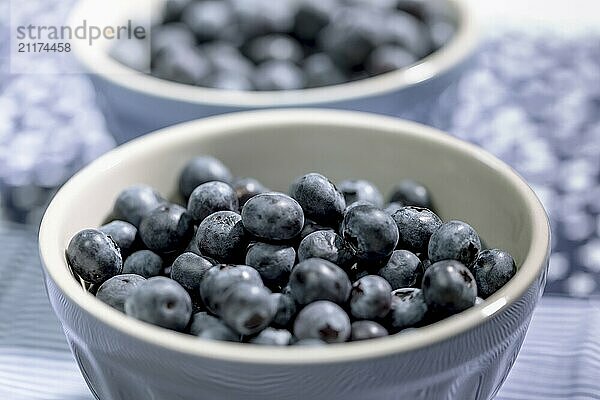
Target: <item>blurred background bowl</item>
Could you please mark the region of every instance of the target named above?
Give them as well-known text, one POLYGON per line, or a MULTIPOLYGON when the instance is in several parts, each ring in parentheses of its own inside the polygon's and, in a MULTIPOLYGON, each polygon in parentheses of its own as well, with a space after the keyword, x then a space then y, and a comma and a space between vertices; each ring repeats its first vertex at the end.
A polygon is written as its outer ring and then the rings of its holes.
MULTIPOLYGON (((136 71, 116 61, 110 54, 109 41, 92 46, 79 42, 74 43, 74 54, 86 72, 90 73, 91 78, 99 93, 99 103, 106 117, 108 126, 118 142, 121 143, 151 131, 184 121, 230 112, 256 109, 290 107, 324 107, 373 112, 389 115, 409 114, 428 100, 433 100, 458 77, 467 65, 477 43, 477 35, 471 7, 466 0, 448 0, 456 19, 456 31, 451 41, 441 48, 409 67, 362 80, 332 86, 290 91, 267 92, 233 91, 205 88, 182 84, 161 79, 136 71)), ((126 7, 107 7, 102 1, 82 0, 73 11, 69 18, 74 27, 91 16, 120 25, 129 19, 136 21, 136 14, 147 13, 149 7, 157 14, 165 0, 134 0, 126 7)))

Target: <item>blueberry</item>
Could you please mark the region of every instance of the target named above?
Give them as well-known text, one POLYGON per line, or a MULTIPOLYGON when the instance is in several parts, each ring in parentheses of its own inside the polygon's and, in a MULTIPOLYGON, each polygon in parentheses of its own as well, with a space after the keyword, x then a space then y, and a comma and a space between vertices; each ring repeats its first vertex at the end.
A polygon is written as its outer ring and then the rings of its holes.
POLYGON ((318 87, 341 84, 346 82, 348 79, 346 75, 333 61, 326 53, 316 53, 306 58, 302 64, 306 78, 306 87, 318 87))
POLYGON ((119 247, 123 255, 130 253, 136 242, 137 234, 137 228, 133 225, 127 222, 118 220, 114 220, 109 223, 102 226, 97 229, 109 236, 119 247))
POLYGON ((140 184, 129 187, 120 192, 115 202, 113 212, 116 217, 138 227, 143 217, 156 208, 165 202, 157 191, 147 185, 140 184))
POLYGON ((350 294, 351 287, 351 283, 346 273, 338 266, 328 261, 316 258, 313 258, 302 261, 293 268, 290 277, 289 283, 292 297, 301 305, 305 305, 313 302, 317 300, 328 300, 342 304, 346 302, 350 294))
POLYGON ((366 63, 367 71, 373 75, 377 75, 393 71, 407 67, 415 63, 418 58, 401 46, 387 45, 377 48, 370 56, 366 63))
POLYGON ((361 278, 353 284, 350 299, 350 307, 351 313, 355 318, 362 319, 372 319, 385 317, 389 312, 391 304, 391 293, 392 289, 389 283, 381 277, 376 275, 368 275, 361 278))
POLYGON ((213 267, 206 272, 200 286, 200 291, 201 297, 208 310, 218 315, 223 301, 223 296, 227 289, 238 283, 245 282, 250 282, 256 284, 262 284, 259 273, 254 269, 248 266, 240 265, 226 265, 222 264, 213 267))
POLYGON ((151 211, 142 219, 139 229, 139 233, 142 240, 148 249, 160 253, 165 253, 184 248, 188 243, 193 234, 193 221, 184 208, 175 204, 164 204, 151 211))
POLYGON ((294 324, 294 333, 297 338, 301 340, 306 339, 319 339, 329 343, 335 343, 344 342, 349 339, 351 332, 351 326, 349 317, 343 309, 336 304, 329 301, 317 301, 308 305, 299 312, 294 324))
POLYGON ((242 33, 246 38, 250 38, 270 33, 286 33, 291 32, 293 25, 293 18, 294 16, 292 4, 289 0, 280 0, 275 2, 271 0, 230 0, 234 8, 239 26, 242 33))
POLYGON ((383 197, 381 193, 374 184, 365 180, 345 180, 339 183, 338 187, 345 199, 346 205, 349 206, 356 202, 361 201, 369 203, 377 207, 383 207, 383 197))
POLYGON ((318 224, 311 220, 305 218, 305 221, 304 226, 299 236, 302 241, 304 238, 312 233, 323 230, 327 230, 332 231, 334 230, 330 227, 328 227, 318 224))
MULTIPOLYGON (((218 42, 211 42, 200 46, 211 66, 214 73, 224 73, 228 75, 237 75, 240 79, 249 80, 254 71, 254 64, 242 54, 237 47, 229 43, 220 41, 218 42)), ((227 179, 225 182, 230 183, 227 179)))
POLYGON ((136 274, 146 278, 148 278, 160 275, 163 267, 163 261, 161 257, 155 253, 149 250, 140 250, 131 254, 124 262, 123 271, 124 274, 136 274))
POLYGON ((239 342, 240 336, 222 321, 216 317, 212 316, 205 312, 198 312, 193 315, 190 326, 190 333, 202 339, 235 342, 239 342))
POLYGON ((388 332, 383 326, 376 322, 365 320, 353 322, 351 326, 351 341, 357 341, 371 339, 375 338, 388 336, 388 332))
POLYGON ((151 65, 150 52, 148 46, 148 42, 144 40, 117 40, 109 51, 111 57, 122 64, 138 71, 147 72, 151 65))
POLYGON ((270 324, 277 310, 277 305, 271 296, 271 292, 261 284, 246 282, 242 282, 229 287, 223 295, 223 302, 220 307, 220 315, 225 323, 241 334, 246 335, 251 335, 260 332, 270 324))
POLYGON ((195 188, 204 183, 212 181, 219 181, 229 183, 232 181, 232 176, 230 171, 222 162, 211 156, 201 156, 195 158, 188 162, 182 171, 179 178, 179 190, 182 196, 187 199, 195 188))
POLYGON ((397 211, 404 207, 404 206, 402 203, 398 202, 392 202, 390 203, 389 203, 385 206, 384 211, 390 215, 392 215, 397 211))
POLYGON ((481 248, 481 244, 480 239, 476 231, 469 225, 461 221, 450 221, 445 223, 431 235, 428 248, 429 259, 434 263, 438 261, 451 259, 452 260, 457 260, 469 267, 474 263, 481 248))
POLYGON ((293 247, 289 247, 284 245, 277 245, 257 242, 250 246, 246 255, 245 262, 248 265, 256 269, 265 283, 274 285, 287 282, 288 278, 296 259, 296 253, 293 247))
POLYGON ((163 13, 162 17, 164 22, 176 21, 180 19, 184 10, 193 0, 166 0, 164 4, 163 13))
POLYGON ((207 271, 213 267, 213 264, 205 258, 190 252, 185 252, 176 258, 171 267, 170 277, 177 282, 187 290, 193 292, 199 292, 200 285, 207 271))
POLYGON ((456 28, 454 24, 448 21, 439 20, 441 21, 432 21, 429 26, 429 31, 432 43, 433 49, 438 49, 444 46, 450 42, 454 36, 456 32, 456 28))
POLYGON ((125 310, 126 314, 137 319, 162 327, 178 331, 182 331, 186 328, 191 317, 192 309, 191 299, 188 293, 177 282, 165 277, 152 277, 136 287, 129 297, 125 301, 125 310))
POLYGON ((70 241, 65 254, 68 263, 74 273, 87 282, 99 284, 116 275, 120 274, 122 270, 122 259, 120 251, 118 247, 113 240, 101 231, 94 229, 86 229, 77 233, 70 241))
POLYGON ((433 209, 433 206, 431 196, 427 188, 423 185, 415 181, 406 178, 393 188, 390 197, 390 202, 399 202, 407 206, 414 206, 424 208, 433 209))
POLYGON ((323 225, 336 227, 342 219, 346 204, 343 196, 332 182, 322 175, 315 173, 310 173, 296 179, 290 187, 290 195, 298 201, 304 211, 306 217, 318 223, 323 225))
POLYGON ((421 58, 432 52, 432 42, 426 25, 413 16, 406 12, 398 11, 388 15, 383 19, 379 34, 383 43, 390 44, 404 48, 415 57, 415 59, 421 58))
POLYGON ((517 270, 513 257, 507 252, 499 249, 489 249, 481 252, 471 269, 476 281, 479 296, 486 298, 490 296, 505 285, 515 274, 517 270))
POLYGON ((267 328, 257 335, 257 336, 250 340, 250 343, 262 345, 281 346, 287 346, 291 344, 292 338, 292 334, 288 330, 282 329, 267 328))
POLYGON ((153 65, 152 74, 159 78, 168 80, 180 83, 194 85, 202 81, 210 72, 210 66, 205 56, 198 48, 182 44, 178 44, 167 48, 158 53, 153 61, 153 65))
POLYGON ((288 61, 271 60, 261 63, 257 68, 253 78, 253 82, 256 89, 262 91, 294 90, 301 89, 305 86, 305 77, 303 71, 293 63, 288 61))
POLYGON ((310 43, 315 41, 322 29, 326 27, 332 19, 334 14, 336 13, 340 5, 340 0, 301 0, 298 5, 294 19, 294 34, 302 40, 310 43))
POLYGON ((441 227, 442 223, 441 219, 433 212, 429 209, 409 206, 402 208, 394 213, 392 217, 397 226, 399 234, 398 248, 408 250, 415 253, 422 253, 427 251, 431 235, 441 227))
POLYGON ((269 191, 264 185, 255 179, 251 178, 243 178, 234 180, 233 187, 236 192, 238 199, 239 206, 242 207, 250 199, 255 196, 259 194, 264 193, 269 191))
POLYGON ((151 34, 151 53, 153 57, 155 57, 172 47, 175 43, 179 46, 190 48, 196 45, 196 41, 194 35, 184 24, 176 22, 177 23, 169 23, 153 27, 151 34))
POLYGON ((237 213, 230 211, 220 211, 210 215, 203 220, 198 227, 196 234, 196 239, 201 253, 222 262, 235 262, 243 260, 245 249, 248 241, 246 232, 242 224, 242 217, 237 213))
POLYGON ((304 224, 304 215, 300 204, 295 200, 290 197, 283 194, 270 192, 257 195, 247 201, 242 210, 242 221, 245 228, 251 233, 257 237, 268 240, 287 240, 296 237, 302 229, 304 224))
POLYGON ((216 71, 207 76, 203 80, 199 82, 199 86, 203 86, 209 88, 238 91, 249 91, 255 89, 250 79, 245 76, 232 71, 216 71))
POLYGON ((421 289, 415 288, 402 288, 392 291, 392 298, 391 309, 388 318, 390 325, 394 332, 397 332, 404 329, 421 325, 426 318, 428 307, 421 289))
POLYGON ((422 289, 425 300, 428 306, 432 311, 444 314, 453 314, 464 310, 473 306, 477 295, 477 288, 475 279, 467 267, 459 261, 455 260, 443 260, 435 263, 425 271, 422 284, 422 289))
POLYGON ((296 315, 297 307, 295 302, 291 295, 283 293, 273 293, 272 296, 274 299, 274 301, 277 305, 277 309, 276 313, 273 318, 272 323, 274 326, 279 327, 286 328, 290 326, 292 322, 296 315))
POLYGON ((366 204, 350 208, 345 214, 341 229, 344 239, 352 249, 358 259, 365 261, 375 261, 383 259, 390 256, 398 243, 398 229, 392 217, 380 209, 366 204))
POLYGON ((327 345, 327 342, 324 341, 320 339, 314 339, 310 338, 308 339, 304 339, 298 340, 292 344, 295 346, 305 346, 310 347, 327 345))
POLYGON ((378 271, 378 275, 382 277, 388 281, 392 288, 392 290, 415 286, 420 283, 424 271, 421 260, 412 252, 405 250, 397 250, 392 253, 391 258, 385 266, 378 271))
POLYGON ((123 274, 121 275, 117 275, 105 281, 98 289, 96 296, 99 300, 120 311, 125 312, 124 306, 126 300, 136 287, 146 280, 146 279, 138 275, 132 274, 123 274))
POLYGON ((188 212, 193 219, 198 223, 214 212, 221 211, 238 211, 238 201, 237 196, 234 190, 229 184, 218 181, 212 181, 199 185, 191 194, 188 201, 188 212))
POLYGON ((346 245, 341 237, 332 230, 320 230, 307 235, 301 242, 298 249, 298 258, 300 262, 311 258, 320 258, 331 262, 343 268, 348 268, 354 263, 354 258, 351 251, 346 245))
POLYGON ((195 35, 199 42, 212 41, 219 39, 223 33, 228 27, 234 23, 235 16, 231 7, 226 1, 214 0, 206 0, 202 1, 195 1, 191 3, 183 10, 181 19, 195 35))
POLYGON ((302 47, 298 42, 288 35, 274 34, 270 34, 253 39, 246 45, 246 53, 251 60, 257 64, 272 60, 276 60, 297 63, 301 61, 303 57, 303 51, 302 47))

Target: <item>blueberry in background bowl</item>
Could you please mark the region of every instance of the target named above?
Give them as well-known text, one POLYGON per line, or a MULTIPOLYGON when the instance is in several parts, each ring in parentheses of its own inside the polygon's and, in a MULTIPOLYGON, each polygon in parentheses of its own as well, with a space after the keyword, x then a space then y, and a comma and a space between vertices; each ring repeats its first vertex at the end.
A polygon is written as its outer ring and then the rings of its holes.
POLYGON ((307 0, 231 0, 169 1, 165 12, 165 0, 134 0, 128 11, 108 8, 91 0, 82 0, 70 16, 73 22, 95 14, 105 24, 118 25, 151 8, 158 19, 150 34, 150 54, 140 63, 134 41, 124 41, 125 51, 108 41, 89 46, 74 43, 74 53, 100 93, 100 104, 109 122, 109 128, 119 142, 124 142, 145 133, 180 122, 222 113, 254 109, 290 107, 322 107, 348 109, 394 115, 417 108, 443 91, 464 70, 475 47, 477 36, 471 11, 465 0, 440 0, 423 2, 389 1, 381 2, 338 0, 321 1, 307 0), (151 74, 143 73, 137 69, 148 69, 151 74))
MULTIPOLYGON (((104 156, 78 174, 62 188, 47 211, 40 231, 40 244, 49 296, 90 387, 101 399, 162 398, 194 399, 199 398, 260 399, 264 398, 315 399, 439 399, 492 398, 509 371, 523 341, 530 319, 544 285, 549 245, 549 231, 545 212, 527 184, 503 163, 479 149, 417 124, 367 114, 316 110, 283 110, 245 113, 185 124, 138 140, 104 156), (178 191, 176 179, 184 164, 199 154, 212 154, 229 166, 235 176, 254 176, 272 190, 286 191, 289 181, 307 172, 307 165, 337 181, 351 178, 368 180, 381 188, 390 187, 406 177, 423 183, 432 193, 442 220, 466 220, 489 242, 510 252, 518 268, 515 277, 480 305, 432 325, 393 336, 352 343, 284 348, 220 342, 210 342, 136 321, 107 306, 82 289, 69 272, 63 251, 72 235, 88 226, 100 226, 120 191, 134 183, 147 183, 169 198, 178 191), (377 162, 362 162, 366 149, 377 155, 377 162), (422 164, 424 157, 435 161, 422 164)), ((402 306, 418 308, 417 300, 405 302, 402 306)), ((340 334, 346 335, 346 321, 340 321, 340 334)), ((226 338, 221 324, 220 332, 206 333, 226 338)), ((375 327, 364 335, 378 336, 375 327)), ((398 327, 408 322, 397 320, 398 327)))

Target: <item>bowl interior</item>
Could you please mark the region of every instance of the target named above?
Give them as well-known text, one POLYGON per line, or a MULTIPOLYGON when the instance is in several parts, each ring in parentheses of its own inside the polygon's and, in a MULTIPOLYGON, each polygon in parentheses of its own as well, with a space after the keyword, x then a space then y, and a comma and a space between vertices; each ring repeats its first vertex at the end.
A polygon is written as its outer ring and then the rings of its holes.
POLYGON ((163 195, 174 196, 178 175, 186 161, 197 155, 208 154, 218 157, 239 177, 254 176, 272 189, 287 192, 288 185, 294 178, 307 172, 318 171, 337 181, 348 178, 361 178, 372 180, 385 193, 402 178, 413 178, 423 183, 431 190, 437 210, 444 220, 459 219, 469 222, 491 246, 508 250, 515 258, 522 271, 504 288, 493 296, 489 301, 502 300, 498 307, 486 311, 478 307, 459 316, 453 328, 449 325, 438 332, 439 337, 451 335, 466 327, 459 319, 469 314, 473 324, 480 321, 519 296, 540 272, 547 253, 549 235, 546 216, 538 200, 526 184, 503 163, 477 148, 418 124, 366 114, 335 111, 306 110, 254 112, 210 118, 202 121, 183 124, 157 134, 147 136, 120 147, 95 162, 68 182, 56 196, 43 221, 40 239, 43 259, 51 276, 68 295, 82 299, 83 291, 69 275, 63 253, 72 235, 83 228, 99 226, 108 214, 119 191, 131 184, 146 183, 156 187, 163 195))

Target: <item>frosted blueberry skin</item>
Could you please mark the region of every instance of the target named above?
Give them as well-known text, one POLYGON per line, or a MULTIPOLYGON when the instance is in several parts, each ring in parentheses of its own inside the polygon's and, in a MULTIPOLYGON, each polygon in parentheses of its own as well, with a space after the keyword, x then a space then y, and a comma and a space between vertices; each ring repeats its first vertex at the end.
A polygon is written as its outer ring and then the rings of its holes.
POLYGON ((391 310, 386 319, 393 333, 407 328, 419 326, 425 321, 427 315, 428 307, 421 289, 415 288, 403 288, 392 291, 391 310))
POLYGON ((378 275, 386 279, 391 286, 392 290, 419 285, 424 272, 421 260, 412 252, 405 250, 395 250, 386 265, 377 272, 378 275))
POLYGON ((297 313, 297 307, 295 302, 291 295, 284 293, 273 293, 272 296, 274 300, 277 305, 277 310, 273 318, 272 323, 275 327, 286 328, 290 327, 297 313))
POLYGON ((187 211, 196 223, 200 223, 211 214, 218 211, 233 211, 237 212, 239 207, 237 195, 235 191, 229 184, 218 181, 211 181, 200 185, 193 190, 188 201, 187 211))
POLYGON ((398 229, 392 217, 380 209, 374 207, 369 205, 352 206, 346 213, 343 220, 341 228, 342 234, 345 241, 352 250, 357 259, 364 261, 378 261, 390 256, 396 247, 398 240, 398 229))
POLYGON ((139 251, 132 253, 125 261, 123 268, 123 274, 134 274, 139 275, 145 278, 148 278, 160 275, 163 268, 163 259, 155 253, 149 250, 139 250, 139 251))
POLYGON ((498 249, 490 249, 481 251, 475 263, 471 268, 477 284, 478 291, 478 295, 483 298, 487 298, 502 287, 515 275, 517 270, 515 262, 513 258, 508 252, 498 249))
POLYGON ((327 343, 338 343, 347 341, 350 337, 351 333, 351 326, 349 317, 343 309, 335 303, 328 301, 317 301, 308 305, 299 312, 294 324, 294 334, 299 340, 310 339, 319 339, 327 343))
POLYGON ((182 171, 179 178, 179 190, 182 196, 187 200, 195 188, 204 183, 212 181, 219 181, 227 183, 231 183, 233 178, 229 169, 219 160, 211 156, 199 156, 188 162, 182 171))
POLYGON ((304 211, 305 217, 310 219, 319 224, 327 226, 336 227, 341 222, 346 205, 344 197, 332 182, 322 175, 315 173, 310 173, 296 179, 290 186, 290 194, 301 206, 304 211))
POLYGON ((413 64, 417 61, 417 57, 408 51, 404 47, 389 45, 376 48, 369 57, 366 63, 366 68, 369 73, 373 75, 377 75, 401 69, 413 64))
POLYGON ((285 284, 288 280, 291 271, 296 259, 296 252, 293 247, 258 242, 249 246, 245 259, 245 263, 258 271, 264 283, 270 285, 285 284))
POLYGON ((258 285, 262 285, 262 281, 258 272, 251 267, 243 265, 234 265, 222 264, 213 267, 206 272, 200 286, 200 294, 202 299, 208 310, 219 316, 223 300, 224 294, 229 288, 238 283, 247 282, 253 283, 258 285))
POLYGON ((393 188, 390 197, 390 202, 399 202, 407 206, 411 206, 432 209, 433 207, 431 196, 428 189, 423 185, 413 180, 407 179, 401 182, 393 188))
POLYGON ((158 253, 168 253, 180 249, 185 248, 193 234, 193 220, 184 208, 175 204, 163 204, 148 213, 141 221, 139 229, 139 233, 142 240, 148 249, 158 253))
POLYGON ((345 303, 349 297, 351 289, 351 283, 346 272, 336 265, 328 261, 317 258, 313 258, 302 261, 294 267, 290 276, 289 285, 292 296, 298 304, 305 305, 318 300, 327 300, 341 304, 345 303))
POLYGON ((306 219, 305 220, 304 226, 299 236, 299 239, 302 240, 307 236, 311 234, 312 233, 319 231, 324 230, 334 231, 333 228, 322 225, 319 224, 309 219, 304 218, 306 219))
POLYGON ((481 242, 477 233, 471 226, 464 222, 452 220, 443 224, 431 236, 428 247, 428 251, 429 259, 434 263, 438 261, 451 259, 452 260, 457 260, 469 267, 474 263, 481 249, 481 242))
POLYGON ((128 222, 138 228, 143 217, 156 208, 165 202, 165 201, 157 191, 148 185, 139 184, 127 188, 120 192, 114 204, 113 214, 119 219, 128 222))
POLYGON ((202 339, 235 342, 240 342, 240 335, 228 326, 220 319, 205 312, 197 312, 192 317, 190 328, 190 334, 198 337, 202 339))
POLYGON ((451 315, 462 311, 472 307, 475 303, 477 292, 477 285, 474 277, 467 267, 459 261, 455 260, 443 260, 435 263, 425 271, 422 283, 422 291, 429 310, 440 315, 451 315))
POLYGON ((125 301, 130 296, 134 289, 142 283, 146 281, 146 278, 135 274, 123 274, 121 275, 117 275, 105 281, 98 289, 96 293, 97 298, 106 304, 124 313, 125 311, 125 301))
POLYGON ((376 275, 368 275, 361 278, 353 284, 350 297, 350 309, 352 316, 358 319, 365 319, 367 320, 385 317, 389 312, 391 305, 391 293, 392 289, 389 283, 381 277, 376 275))
POLYGON ((298 260, 303 261, 310 258, 320 258, 331 262, 345 269, 350 268, 354 262, 354 257, 351 251, 340 236, 332 230, 320 230, 312 233, 303 238, 298 248, 298 260))
POLYGON ((291 344, 293 337, 291 333, 287 330, 283 329, 275 329, 270 327, 265 329, 256 336, 249 341, 249 343, 261 345, 280 346, 287 346, 291 344))
POLYGON ((369 203, 376 207, 383 207, 383 196, 377 187, 369 181, 363 180, 345 180, 338 183, 338 188, 345 198, 346 205, 347 207, 356 202, 362 201, 363 202, 369 203))
POLYGON ((428 209, 414 206, 406 206, 393 213, 392 217, 397 226, 399 235, 398 248, 410 251, 414 253, 420 253, 427 252, 431 236, 441 227, 442 221, 434 212, 428 209))
POLYGON ((205 56, 197 47, 178 43, 163 50, 156 55, 152 63, 152 74, 156 77, 184 84, 195 85, 202 81, 210 72, 210 66, 205 56))
POLYGON ((259 194, 264 193, 269 191, 264 185, 257 180, 253 178, 242 178, 234 181, 233 187, 236 192, 238 199, 239 206, 241 207, 251 198, 259 194))
POLYGON ((184 331, 191 317, 192 309, 192 303, 189 295, 184 288, 180 286, 177 282, 165 277, 153 277, 144 282, 137 287, 135 289, 127 299, 125 303, 125 310, 126 314, 139 320, 165 328, 180 331, 184 331))
POLYGON ((339 68, 327 54, 323 53, 316 53, 306 58, 303 63, 304 72, 306 76, 307 86, 308 88, 318 87, 341 84, 347 82, 348 78, 344 72, 339 68))
POLYGON ((112 277, 121 273, 123 265, 120 250, 114 241, 104 233, 95 229, 86 229, 77 233, 70 241, 65 253, 66 258, 69 265, 75 274, 85 281, 91 283, 100 284, 112 277))
POLYGON ((257 67, 252 78, 254 85, 257 90, 268 91, 293 90, 302 89, 305 85, 306 78, 303 71, 295 64, 289 61, 271 60, 261 63, 257 67))
POLYGON ((235 16, 231 7, 228 2, 222 1, 208 0, 210 1, 191 2, 182 10, 181 17, 182 22, 194 33, 198 42, 203 42, 221 39, 227 28, 235 23, 235 16))
POLYGON ((190 252, 185 252, 176 258, 171 267, 170 273, 170 277, 177 282, 187 290, 191 292, 199 293, 200 285, 207 271, 213 267, 213 264, 205 258, 190 252))
POLYGON ((230 211, 220 211, 210 215, 203 220, 198 227, 196 234, 197 245, 201 253, 220 262, 230 263, 241 262, 244 258, 244 254, 248 241, 248 235, 242 223, 242 217, 237 213, 230 211))
POLYGON ((288 35, 278 34, 270 34, 253 39, 244 46, 246 54, 250 60, 257 64, 270 60, 287 61, 294 63, 299 63, 304 56, 304 52, 300 43, 288 35))
POLYGON ((294 238, 299 235, 304 225, 304 215, 300 204, 292 198, 284 194, 271 192, 257 195, 248 200, 242 209, 241 218, 245 229, 256 237, 267 240, 274 241, 288 240, 294 238))
POLYGON ((365 320, 356 321, 351 324, 351 341, 356 341, 372 339, 380 337, 384 337, 389 335, 388 331, 384 327, 378 323, 373 321, 365 320))
POLYGON ((137 232, 137 228, 133 225, 125 221, 117 220, 113 220, 97 229, 109 236, 120 248, 122 255, 129 254, 136 244, 137 232))
POLYGON ((260 283, 252 282, 243 282, 232 285, 224 292, 223 301, 219 309, 219 314, 225 323, 239 333, 243 335, 250 335, 258 333, 267 327, 271 322, 277 311, 277 305, 269 290, 260 283))

